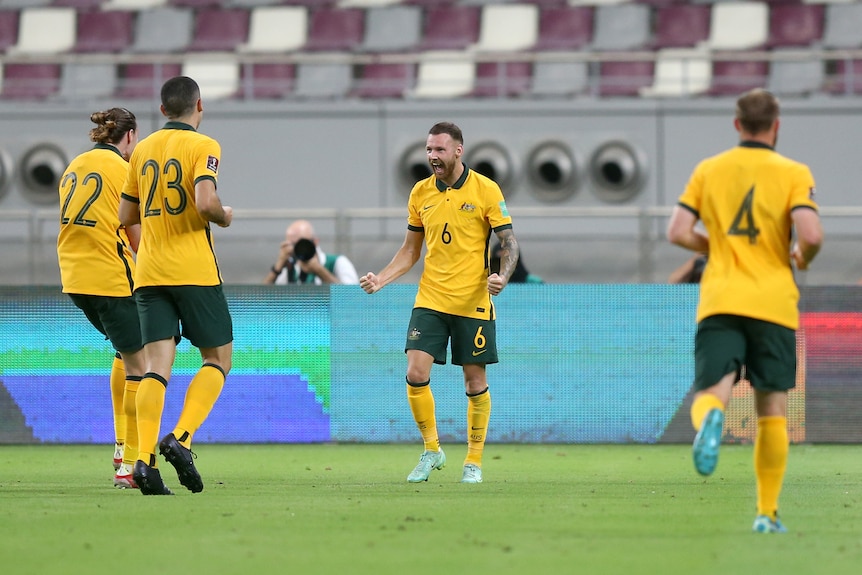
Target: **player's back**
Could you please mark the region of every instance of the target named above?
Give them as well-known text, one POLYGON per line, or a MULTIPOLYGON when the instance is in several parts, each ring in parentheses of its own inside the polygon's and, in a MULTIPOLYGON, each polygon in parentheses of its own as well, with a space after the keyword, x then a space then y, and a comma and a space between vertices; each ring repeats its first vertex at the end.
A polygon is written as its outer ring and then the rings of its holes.
POLYGON ((815 206, 811 198, 814 182, 808 167, 783 156, 766 146, 744 144, 701 162, 695 172, 688 191, 701 195, 697 209, 710 238, 709 264, 703 274, 699 318, 718 313, 731 313, 753 317, 795 328, 798 323, 798 293, 789 259, 792 228, 791 209, 801 206, 815 206))
POLYGON ((168 122, 164 128, 153 133, 138 144, 130 161, 130 176, 136 180, 127 185, 126 192, 140 201, 141 227, 141 239, 138 258, 137 286, 166 285, 218 285, 221 281, 213 246, 210 225, 198 212, 195 199, 195 183, 202 178, 211 178, 215 183, 220 147, 214 139, 198 133, 186 124, 168 122))
POLYGON ((61 212, 57 248, 63 291, 67 293, 121 297, 130 295, 135 264, 125 235, 118 219, 119 198, 128 173, 128 165, 115 147, 96 143, 94 148, 74 158, 60 179, 59 192, 61 212))

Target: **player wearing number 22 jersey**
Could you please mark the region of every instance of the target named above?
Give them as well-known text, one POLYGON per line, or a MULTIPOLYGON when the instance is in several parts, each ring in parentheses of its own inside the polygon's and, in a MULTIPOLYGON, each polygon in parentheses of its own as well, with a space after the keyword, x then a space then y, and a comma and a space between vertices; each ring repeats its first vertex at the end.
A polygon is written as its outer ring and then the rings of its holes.
POLYGON ((136 427, 135 396, 145 367, 137 305, 132 295, 135 266, 132 251, 138 245, 140 226, 121 227, 118 215, 120 196, 128 171, 127 159, 137 144, 137 123, 134 114, 125 108, 112 108, 90 114, 90 120, 97 125, 88 133, 95 146, 72 160, 63 174, 59 184, 60 222, 57 244, 57 252, 63 290, 97 330, 109 340, 116 351, 112 366, 110 379, 115 441, 113 463, 115 470, 114 485, 121 488, 136 487, 132 478, 132 467, 137 457, 138 442, 136 427))

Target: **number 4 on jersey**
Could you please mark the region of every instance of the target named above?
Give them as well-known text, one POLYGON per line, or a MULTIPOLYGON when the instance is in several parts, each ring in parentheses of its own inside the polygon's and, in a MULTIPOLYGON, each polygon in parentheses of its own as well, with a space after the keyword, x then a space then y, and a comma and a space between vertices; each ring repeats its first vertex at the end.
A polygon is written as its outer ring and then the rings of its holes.
POLYGON ((747 236, 750 244, 756 244, 760 231, 757 227, 754 220, 753 207, 754 186, 753 185, 746 195, 728 231, 728 235, 738 235, 747 236))

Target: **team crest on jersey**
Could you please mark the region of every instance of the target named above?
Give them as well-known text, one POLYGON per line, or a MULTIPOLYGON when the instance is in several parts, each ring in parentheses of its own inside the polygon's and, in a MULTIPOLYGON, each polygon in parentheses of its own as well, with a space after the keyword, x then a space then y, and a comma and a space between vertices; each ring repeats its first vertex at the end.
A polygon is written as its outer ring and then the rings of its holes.
POLYGON ((212 172, 217 174, 219 161, 217 157, 209 155, 207 159, 206 168, 212 172))
POLYGON ((470 203, 466 202, 465 202, 460 206, 459 211, 471 213, 475 211, 476 207, 476 206, 470 203))
POLYGON ((419 340, 421 336, 421 331, 414 327, 410 331, 408 335, 408 340, 419 340))
POLYGON ((499 206, 503 217, 509 217, 509 213, 505 202, 504 200, 499 202, 499 206))

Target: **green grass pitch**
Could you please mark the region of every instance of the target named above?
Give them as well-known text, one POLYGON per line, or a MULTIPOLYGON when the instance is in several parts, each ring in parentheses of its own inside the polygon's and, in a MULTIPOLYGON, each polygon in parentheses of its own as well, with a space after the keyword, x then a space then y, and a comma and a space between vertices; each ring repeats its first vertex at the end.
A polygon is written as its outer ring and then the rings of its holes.
POLYGON ((432 473, 428 483, 408 484, 405 480, 422 449, 416 445, 197 445, 197 465, 205 481, 205 491, 196 495, 182 489, 171 466, 160 463, 167 484, 178 494, 173 497, 150 497, 111 488, 110 446, 0 446, 0 571, 6 575, 251 574, 267 573, 373 575, 451 574, 646 574, 679 575, 862 574, 862 459, 859 446, 792 445, 781 510, 790 534, 766 535, 750 533, 755 501, 751 446, 724 445, 716 475, 704 480, 693 471, 689 446, 603 445, 487 445, 482 485, 459 484, 464 445, 447 445, 448 467, 432 473))

